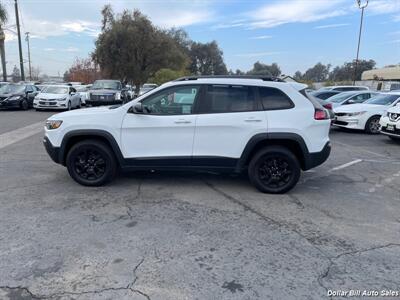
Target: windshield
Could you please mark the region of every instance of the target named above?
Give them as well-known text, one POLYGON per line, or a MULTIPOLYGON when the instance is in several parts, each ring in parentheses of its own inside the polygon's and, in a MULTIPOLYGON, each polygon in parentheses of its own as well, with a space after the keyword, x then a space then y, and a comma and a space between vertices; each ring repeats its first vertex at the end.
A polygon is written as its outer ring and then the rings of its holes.
POLYGON ((10 84, 8 85, 6 85, 0 88, 0 94, 7 94, 20 93, 24 92, 25 88, 25 86, 24 85, 10 84))
POLYGON ((74 86, 74 87, 77 91, 78 92, 86 92, 87 91, 87 87, 83 86, 74 86))
POLYGON ((355 95, 358 93, 354 93, 354 92, 352 93, 341 93, 333 96, 328 99, 330 103, 331 102, 336 103, 340 103, 344 101, 350 97, 355 95))
POLYGON ((387 106, 393 104, 400 96, 400 95, 385 94, 387 95, 382 95, 376 96, 365 102, 367 104, 385 105, 387 106))
POLYGON ((43 90, 43 93, 56 94, 68 94, 68 88, 66 87, 50 86, 49 86, 43 90))
POLYGON ((106 89, 119 90, 120 88, 120 83, 117 81, 95 81, 91 89, 106 89))
POLYGON ((155 84, 144 84, 142 88, 145 89, 152 89, 157 87, 157 85, 155 84))

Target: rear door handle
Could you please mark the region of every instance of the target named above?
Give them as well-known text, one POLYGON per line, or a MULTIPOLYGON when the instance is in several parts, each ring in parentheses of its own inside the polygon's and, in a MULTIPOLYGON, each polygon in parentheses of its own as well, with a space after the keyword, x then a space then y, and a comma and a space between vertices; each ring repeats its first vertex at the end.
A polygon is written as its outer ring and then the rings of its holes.
POLYGON ((244 120, 246 122, 262 122, 262 120, 261 119, 249 118, 244 120))
POLYGON ((192 123, 191 121, 183 119, 177 119, 179 120, 175 120, 174 123, 177 124, 188 124, 192 123))

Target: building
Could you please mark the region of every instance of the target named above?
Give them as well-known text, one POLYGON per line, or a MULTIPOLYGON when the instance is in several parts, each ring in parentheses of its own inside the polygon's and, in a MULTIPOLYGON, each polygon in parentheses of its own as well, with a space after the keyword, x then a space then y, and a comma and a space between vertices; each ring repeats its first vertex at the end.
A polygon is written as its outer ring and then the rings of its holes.
POLYGON ((396 65, 398 66, 387 67, 379 69, 374 69, 366 71, 362 73, 361 81, 363 85, 366 85, 373 89, 387 91, 393 90, 400 89, 400 65, 396 65))

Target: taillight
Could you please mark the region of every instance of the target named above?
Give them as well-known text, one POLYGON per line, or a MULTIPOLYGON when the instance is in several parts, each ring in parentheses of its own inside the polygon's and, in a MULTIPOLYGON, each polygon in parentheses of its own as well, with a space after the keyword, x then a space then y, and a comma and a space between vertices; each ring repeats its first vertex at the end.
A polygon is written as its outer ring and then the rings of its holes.
POLYGON ((328 104, 323 105, 324 108, 332 110, 332 104, 330 103, 326 103, 328 104))
POLYGON ((324 110, 319 109, 315 109, 314 118, 316 120, 325 120, 329 119, 328 113, 324 110))

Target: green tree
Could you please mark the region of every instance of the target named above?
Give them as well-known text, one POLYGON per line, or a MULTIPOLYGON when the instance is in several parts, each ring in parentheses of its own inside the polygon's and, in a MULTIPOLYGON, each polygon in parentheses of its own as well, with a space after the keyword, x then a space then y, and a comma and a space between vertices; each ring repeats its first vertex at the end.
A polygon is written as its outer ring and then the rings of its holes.
POLYGON ((293 77, 294 79, 298 81, 301 80, 302 80, 303 76, 301 72, 300 71, 296 71, 293 77))
POLYGON ((21 79, 20 69, 16 66, 14 66, 12 74, 12 81, 15 82, 19 82, 21 79))
POLYGON ((303 78, 305 80, 316 82, 320 82, 324 81, 328 78, 331 65, 330 64, 326 65, 321 64, 320 62, 311 68, 310 68, 304 73, 303 78))
POLYGON ((270 65, 264 64, 258 61, 255 64, 254 62, 253 68, 249 71, 246 73, 249 75, 264 75, 277 77, 278 76, 281 74, 281 70, 277 63, 273 63, 270 65))
POLYGON ((5 34, 3 29, 3 25, 7 22, 8 17, 7 12, 3 3, 0 3, 0 51, 2 68, 3 76, 3 81, 7 81, 6 61, 5 56, 5 48, 4 44, 5 40, 5 34))
POLYGON ((95 62, 99 64, 102 73, 111 78, 119 79, 125 82, 132 82, 136 87, 136 93, 143 84, 161 68, 167 68, 179 70, 184 68, 188 58, 177 43, 166 30, 162 30, 154 26, 149 19, 138 10, 130 11, 126 10, 120 15, 115 15, 110 6, 105 6, 102 12, 103 17, 101 33, 96 41, 96 46, 93 56, 95 62))
POLYGON ((335 67, 329 75, 329 79, 336 82, 341 81, 352 81, 354 78, 354 74, 355 76, 355 80, 361 80, 361 76, 363 72, 369 70, 373 69, 376 65, 376 62, 373 60, 359 60, 357 64, 357 69, 355 73, 355 60, 352 62, 346 62, 341 66, 339 66, 335 67))
POLYGON ((223 59, 223 53, 221 49, 220 50, 216 41, 211 41, 213 42, 202 44, 204 43, 193 42, 191 43, 189 52, 190 60, 190 73, 198 75, 227 75, 228 71, 223 59))
POLYGON ((163 68, 163 69, 158 70, 155 74, 149 81, 157 84, 160 85, 166 82, 174 80, 181 77, 189 75, 187 70, 175 70, 163 68))

